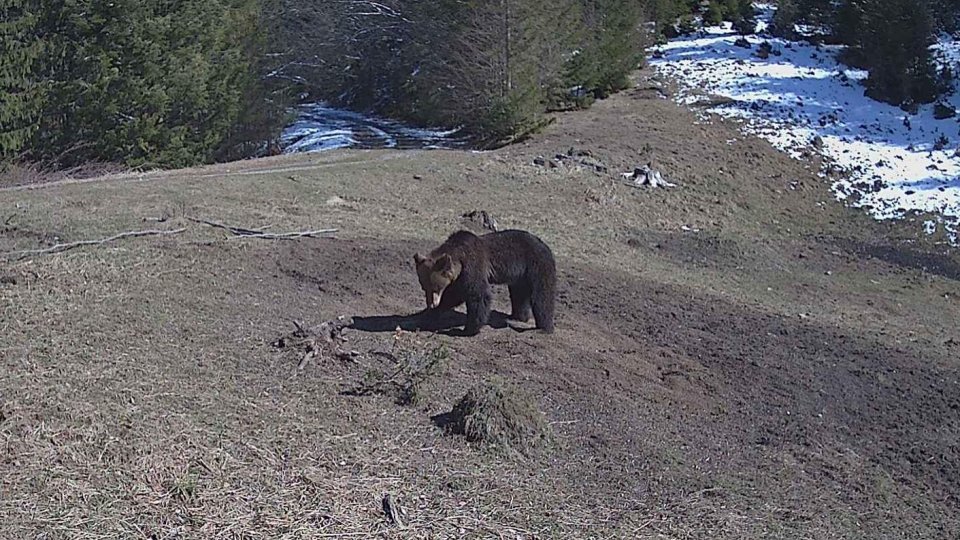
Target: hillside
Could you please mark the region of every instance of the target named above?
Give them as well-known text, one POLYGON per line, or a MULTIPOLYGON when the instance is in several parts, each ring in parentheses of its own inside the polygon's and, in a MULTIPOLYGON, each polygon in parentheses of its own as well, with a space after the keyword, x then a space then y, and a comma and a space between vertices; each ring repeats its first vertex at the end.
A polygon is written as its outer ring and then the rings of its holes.
MULTIPOLYGON (((747 130, 800 159, 816 154, 825 159, 824 177, 830 180, 836 197, 881 219, 897 219, 909 215, 922 218, 922 228, 956 245, 960 213, 960 152, 957 148, 957 109, 960 99, 955 80, 949 92, 934 103, 919 105, 912 111, 868 98, 867 81, 870 72, 840 62, 849 49, 840 45, 812 44, 812 40, 775 38, 769 31, 769 22, 774 18, 772 6, 763 6, 754 36, 740 36, 728 23, 706 28, 700 33, 674 39, 656 50, 652 62, 661 75, 679 80, 682 88, 676 97, 681 103, 697 106, 721 116, 742 119, 747 130)), ((960 40, 943 34, 931 49, 936 51, 940 69, 956 70, 960 40)))
MULTIPOLYGON (((40 248, 140 229, 187 230, 177 235, 131 239, 0 264, 0 538, 96 538, 951 538, 960 534, 960 365, 960 259, 908 225, 877 221, 837 204, 813 164, 792 160, 760 139, 742 136, 729 120, 706 123, 662 95, 669 87, 641 72, 633 88, 580 112, 563 114, 542 134, 524 144, 486 153, 454 151, 347 151, 283 156, 196 169, 0 190, 0 252, 40 248), (459 226, 462 213, 483 209, 507 226, 533 230, 554 248, 561 276, 556 335, 549 337, 506 329, 499 318, 476 339, 433 332, 394 332, 423 302, 412 265, 414 251, 430 249, 459 226), (524 458, 487 452, 434 424, 473 384, 496 375, 515 385, 544 412, 553 432, 553 443, 524 458), (421 383, 415 404, 399 405, 393 395, 370 390, 371 376, 441 344, 449 350, 440 372, 421 383), (302 355, 271 344, 294 329, 293 320, 311 326, 340 316, 354 317, 343 357, 321 355, 297 370, 302 355), (273 231, 338 228, 335 238, 241 239, 186 217, 273 231), (620 173, 651 160, 676 187, 645 190, 623 184, 620 173), (548 161, 573 147, 608 167, 608 173, 548 161), (380 503, 387 492, 406 510, 403 529, 388 523, 380 503)), ((497 309, 508 310, 505 291, 498 291, 497 309)))

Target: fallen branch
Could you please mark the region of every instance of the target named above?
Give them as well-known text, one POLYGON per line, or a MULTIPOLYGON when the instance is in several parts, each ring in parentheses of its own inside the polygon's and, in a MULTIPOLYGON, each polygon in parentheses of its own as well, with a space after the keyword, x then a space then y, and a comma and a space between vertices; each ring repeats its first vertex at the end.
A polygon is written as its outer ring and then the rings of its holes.
POLYGON ((197 223, 204 224, 217 228, 227 230, 234 234, 239 236, 260 234, 270 226, 267 226, 255 229, 252 229, 228 225, 214 221, 186 216, 185 217, 190 221, 197 223))
POLYGON ((188 216, 185 218, 193 222, 207 225, 229 231, 237 238, 284 239, 291 239, 303 237, 314 237, 318 235, 336 233, 339 229, 325 229, 301 231, 296 231, 281 233, 271 233, 263 232, 271 226, 266 226, 258 228, 248 228, 229 225, 210 220, 195 218, 188 216))
POLYGON ((15 261, 23 259, 33 255, 42 255, 63 252, 79 247, 93 245, 100 245, 127 238, 149 236, 170 235, 179 234, 185 231, 185 228, 171 230, 153 230, 131 231, 125 232, 106 238, 98 240, 86 240, 68 243, 59 243, 51 247, 43 249, 18 251, 3 253, 0 257, 11 259, 15 261))
POLYGON ((325 229, 305 231, 297 231, 282 233, 267 233, 245 234, 233 237, 233 239, 246 239, 250 238, 271 239, 293 239, 303 237, 308 237, 312 238, 322 234, 330 234, 338 232, 338 229, 325 229))

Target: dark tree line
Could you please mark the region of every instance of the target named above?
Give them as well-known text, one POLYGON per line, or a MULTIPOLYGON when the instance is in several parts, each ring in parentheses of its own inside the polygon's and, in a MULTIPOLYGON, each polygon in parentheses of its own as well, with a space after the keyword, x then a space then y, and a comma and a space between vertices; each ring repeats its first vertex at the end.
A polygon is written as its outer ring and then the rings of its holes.
POLYGON ((346 0, 317 3, 309 0, 279 0, 273 24, 281 46, 272 76, 292 87, 305 89, 312 96, 353 108, 376 111, 427 125, 461 126, 481 144, 505 140, 536 127, 546 110, 587 105, 589 101, 626 87, 628 74, 641 62, 645 38, 643 27, 646 1, 636 0, 346 0))
POLYGON ((285 121, 284 111, 299 98, 330 101, 352 109, 370 110, 423 124, 463 127, 479 144, 505 140, 538 127, 546 110, 581 106, 626 86, 627 76, 643 58, 645 0, 0 0, 0 161, 17 159, 64 167, 101 161, 140 166, 177 166, 247 156, 275 137, 285 121))
POLYGON ((266 43, 258 0, 0 0, 0 158, 18 158, 63 167, 100 161, 142 165, 181 166, 250 152, 244 145, 257 138, 252 132, 262 131, 277 119, 279 109, 270 106, 259 80, 266 43))

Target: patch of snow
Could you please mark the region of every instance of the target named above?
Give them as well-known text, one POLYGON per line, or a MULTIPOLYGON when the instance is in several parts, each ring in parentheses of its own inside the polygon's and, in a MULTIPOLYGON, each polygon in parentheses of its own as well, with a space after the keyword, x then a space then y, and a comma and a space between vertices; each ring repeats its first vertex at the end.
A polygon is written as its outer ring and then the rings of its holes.
POLYGON ((280 141, 284 153, 325 151, 340 148, 360 148, 439 149, 459 146, 463 142, 453 137, 458 130, 436 130, 411 127, 398 122, 351 111, 330 107, 323 103, 301 106, 297 111, 297 119, 283 130, 280 141))
MULTIPOLYGON (((897 219, 913 212, 939 214, 949 237, 955 239, 960 225, 960 132, 957 117, 939 120, 934 117, 934 104, 921 106, 916 115, 866 97, 862 83, 868 73, 842 65, 835 57, 841 48, 785 40, 762 34, 742 37, 750 44, 749 48, 734 45, 740 37, 728 22, 696 33, 676 38, 657 48, 649 62, 661 74, 675 79, 682 87, 676 99, 680 104, 709 103, 706 111, 741 120, 745 132, 760 136, 797 159, 807 159, 813 151, 825 156, 826 167, 820 175, 834 177, 831 187, 837 199, 867 211, 877 219, 897 219), (758 53, 763 42, 769 44, 769 54, 758 53)), ((955 68, 960 62, 960 43, 944 35, 935 47, 941 58, 955 68)), ((765 31, 775 8, 760 4, 759 29, 765 31)), ((960 111, 960 94, 954 93, 944 101, 960 111)))

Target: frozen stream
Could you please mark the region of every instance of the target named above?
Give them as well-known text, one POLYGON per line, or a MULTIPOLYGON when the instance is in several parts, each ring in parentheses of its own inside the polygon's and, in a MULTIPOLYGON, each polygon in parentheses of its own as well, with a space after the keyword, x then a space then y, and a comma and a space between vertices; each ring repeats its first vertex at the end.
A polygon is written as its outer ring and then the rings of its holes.
POLYGON ((281 145, 285 153, 322 151, 343 148, 377 149, 382 148, 411 149, 450 148, 460 145, 462 141, 455 137, 456 130, 437 130, 414 128, 395 121, 375 117, 351 111, 329 107, 324 104, 312 104, 299 107, 296 121, 283 130, 281 137, 281 145))

